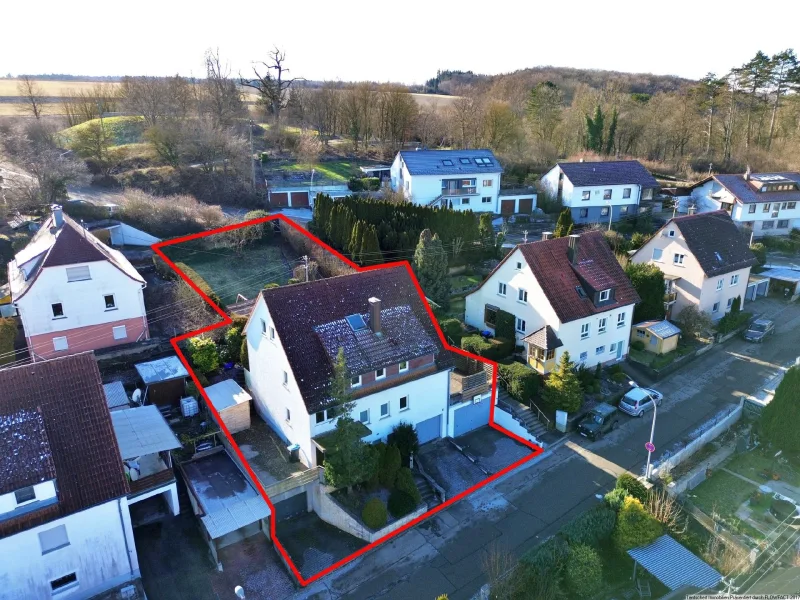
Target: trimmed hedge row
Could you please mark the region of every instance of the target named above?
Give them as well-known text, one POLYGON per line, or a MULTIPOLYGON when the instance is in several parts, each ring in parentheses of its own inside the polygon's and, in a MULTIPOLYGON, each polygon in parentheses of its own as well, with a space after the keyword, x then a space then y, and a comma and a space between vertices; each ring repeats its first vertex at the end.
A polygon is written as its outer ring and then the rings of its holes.
POLYGON ((539 375, 531 368, 521 363, 515 362, 507 365, 500 364, 498 368, 498 372, 501 382, 503 383, 510 395, 521 402, 525 402, 539 395, 540 380, 539 375))
POLYGON ((376 177, 366 177, 362 178, 354 177, 349 180, 348 185, 349 190, 354 192, 369 191, 378 191, 380 188, 380 179, 376 177))
POLYGON ((498 361, 510 356, 514 349, 515 345, 514 339, 494 338, 485 339, 479 335, 464 336, 461 341, 461 348, 464 350, 494 361, 498 361))
POLYGON ((225 307, 220 298, 213 290, 209 284, 193 269, 184 263, 180 262, 175 263, 176 267, 182 271, 189 279, 193 281, 202 292, 208 296, 208 298, 224 311, 225 307))

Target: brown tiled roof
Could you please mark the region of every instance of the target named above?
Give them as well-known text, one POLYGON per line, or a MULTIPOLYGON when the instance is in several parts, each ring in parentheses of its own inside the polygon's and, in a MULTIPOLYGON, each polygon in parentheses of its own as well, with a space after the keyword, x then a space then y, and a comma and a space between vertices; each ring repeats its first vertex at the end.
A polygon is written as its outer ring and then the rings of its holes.
POLYGON ((55 468, 41 412, 36 407, 32 409, 22 409, 6 412, 0 409, 0 494, 6 494, 25 487, 55 479, 55 468))
POLYGON ((562 323, 568 322, 639 302, 640 298, 612 252, 602 233, 594 231, 579 236, 576 265, 571 264, 568 254, 569 237, 565 237, 529 243, 518 246, 552 307, 562 323), (598 306, 594 304, 585 283, 598 291, 612 288, 614 292, 613 301, 598 306), (577 288, 584 289, 588 297, 582 297, 577 288))
MULTIPOLYGON (((708 212, 672 218, 662 229, 669 227, 671 223, 677 226, 690 250, 707 277, 714 277, 747 267, 755 266, 758 262, 743 234, 732 220, 725 210, 708 212)), ((661 231, 655 235, 660 235, 661 231)))
POLYGON ((52 456, 58 493, 57 512, 51 509, 32 512, 14 519, 0 522, 0 538, 129 494, 129 487, 124 472, 97 365, 92 353, 88 352, 0 371, 0 414, 12 414, 19 411, 40 409, 52 456))
POLYGON ((403 265, 323 279, 313 282, 280 287, 261 291, 309 413, 313 413, 324 407, 328 401, 327 391, 333 371, 331 359, 314 328, 356 314, 369 313, 369 297, 379 298, 383 310, 407 305, 435 349, 437 367, 441 369, 452 365, 452 355, 445 350, 409 273, 403 265))

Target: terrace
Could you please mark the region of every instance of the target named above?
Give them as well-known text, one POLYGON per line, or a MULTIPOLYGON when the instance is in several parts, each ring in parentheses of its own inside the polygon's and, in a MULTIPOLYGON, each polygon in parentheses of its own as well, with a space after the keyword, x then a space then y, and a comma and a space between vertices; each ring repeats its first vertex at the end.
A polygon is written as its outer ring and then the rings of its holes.
POLYGON ((471 400, 476 396, 485 394, 490 391, 492 382, 492 366, 475 359, 471 359, 458 355, 454 355, 456 367, 450 374, 450 405, 458 404, 467 400, 471 400))

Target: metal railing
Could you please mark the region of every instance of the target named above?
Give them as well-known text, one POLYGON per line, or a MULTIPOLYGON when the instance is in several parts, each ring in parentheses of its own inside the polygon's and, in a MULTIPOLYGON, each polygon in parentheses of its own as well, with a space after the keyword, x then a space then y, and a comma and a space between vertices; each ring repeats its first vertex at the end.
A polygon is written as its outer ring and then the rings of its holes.
MULTIPOLYGON (((534 416, 536 420, 544 424, 548 429, 552 429, 552 422, 540 408, 530 399, 527 402, 527 406, 532 412, 535 410, 534 416)), ((498 373, 498 378, 504 385, 507 391, 510 383, 498 373)), ((518 400, 514 399, 518 404, 524 407, 526 404, 518 400)), ((513 404, 510 408, 512 413, 516 416, 513 404)))

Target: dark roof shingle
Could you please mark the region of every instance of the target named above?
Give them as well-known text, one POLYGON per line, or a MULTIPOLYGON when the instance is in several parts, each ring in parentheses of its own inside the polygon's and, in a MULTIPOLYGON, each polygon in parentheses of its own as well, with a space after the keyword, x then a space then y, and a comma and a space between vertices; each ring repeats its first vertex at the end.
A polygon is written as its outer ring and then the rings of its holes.
POLYGON ((123 496, 129 492, 97 365, 92 353, 88 352, 56 359, 0 370, 0 414, 13 414, 20 411, 40 411, 52 456, 58 492, 57 511, 37 511, 0 523, 0 538, 46 522, 53 518, 66 516, 123 496))
POLYGON ((503 173, 503 169, 491 150, 485 149, 476 149, 472 150, 434 150, 400 151, 400 155, 411 175, 466 175, 503 173), (475 162, 476 158, 487 160, 491 163, 482 165, 475 162))
POLYGON ((675 217, 663 227, 669 227, 671 222, 678 227, 689 249, 702 268, 707 277, 713 277, 744 268, 754 266, 759 263, 751 250, 743 234, 724 209, 705 213, 675 217))
POLYGON ((386 310, 404 306, 418 323, 421 330, 427 338, 424 348, 417 348, 419 341, 397 340, 407 346, 402 351, 403 356, 414 354, 418 356, 432 353, 426 344, 432 344, 438 368, 444 369, 452 365, 452 356, 444 348, 408 270, 402 265, 318 280, 313 282, 263 290, 262 294, 309 413, 317 412, 329 402, 327 392, 333 371, 331 358, 316 329, 355 314, 363 315, 369 311, 369 297, 381 299, 382 315, 386 314, 386 310))
POLYGON ((548 325, 547 325, 532 333, 524 338, 522 340, 529 343, 532 345, 545 350, 554 350, 564 345, 558 337, 554 330, 548 325))
POLYGON ((55 479, 55 468, 42 416, 39 410, 34 407, 7 412, 0 408, 0 495, 50 480, 55 479))
POLYGON ((576 162, 562 162, 556 163, 573 185, 577 187, 603 185, 623 185, 627 184, 640 185, 644 188, 658 188, 659 184, 646 168, 639 162, 635 160, 628 161, 576 162))

